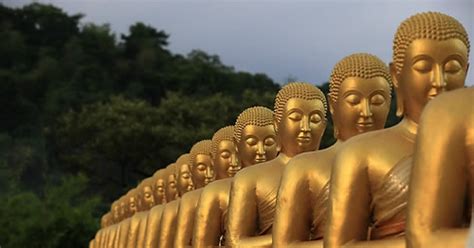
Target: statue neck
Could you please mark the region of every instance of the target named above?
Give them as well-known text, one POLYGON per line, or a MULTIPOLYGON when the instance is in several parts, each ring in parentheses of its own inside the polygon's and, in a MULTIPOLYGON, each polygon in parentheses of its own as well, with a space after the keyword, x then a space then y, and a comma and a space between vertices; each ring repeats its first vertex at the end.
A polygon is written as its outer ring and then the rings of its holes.
POLYGON ((280 160, 283 164, 287 164, 288 162, 291 158, 291 157, 282 152, 280 153, 279 154, 276 159, 280 160))
POLYGON ((415 142, 416 137, 417 133, 418 124, 414 121, 409 118, 410 117, 405 116, 402 120, 398 125, 399 127, 402 131, 404 136, 410 140, 410 141, 415 142))

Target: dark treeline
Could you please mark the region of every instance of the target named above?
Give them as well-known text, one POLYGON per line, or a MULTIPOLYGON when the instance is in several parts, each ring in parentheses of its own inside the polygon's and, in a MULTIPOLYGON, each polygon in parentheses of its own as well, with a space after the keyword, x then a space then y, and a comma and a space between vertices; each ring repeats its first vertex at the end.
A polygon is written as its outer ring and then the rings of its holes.
MULTIPOLYGON (((35 3, 16 9, 0 5, 0 108, 2 119, 0 123, 0 225, 0 247, 84 247, 97 231, 100 216, 108 210, 110 203, 153 172, 173 162, 181 154, 187 152, 196 141, 210 137, 218 128, 234 123, 236 116, 244 109, 256 104, 272 108, 274 97, 280 86, 264 74, 253 74, 237 71, 221 62, 218 56, 195 50, 186 55, 174 54, 167 48, 169 35, 163 31, 142 23, 131 25, 128 34, 115 35, 107 25, 81 24, 82 14, 70 15, 54 6, 35 3)), ((326 147, 333 142, 331 125, 329 125, 321 146, 326 147)), ((397 122, 392 110, 388 126, 397 122)), ((328 92, 328 83, 322 85, 323 91, 328 92)))

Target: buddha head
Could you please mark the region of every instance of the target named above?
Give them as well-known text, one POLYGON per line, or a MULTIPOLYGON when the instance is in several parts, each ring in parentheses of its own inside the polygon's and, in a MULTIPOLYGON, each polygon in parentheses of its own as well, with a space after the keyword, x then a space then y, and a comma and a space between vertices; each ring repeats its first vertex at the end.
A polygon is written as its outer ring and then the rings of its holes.
POLYGON ((303 152, 312 151, 318 149, 321 138, 326 126, 326 100, 324 94, 315 86, 311 84, 302 82, 294 82, 286 85, 278 92, 275 100, 274 111, 274 124, 277 135, 277 140, 281 153, 291 157, 303 152))
POLYGON ((181 196, 185 193, 191 191, 195 189, 194 186, 190 164, 189 157, 191 156, 188 154, 182 154, 178 159, 175 164, 176 168, 176 183, 178 195, 181 196))
POLYGON ((130 190, 129 190, 126 195, 126 198, 128 202, 128 217, 130 217, 134 215, 135 213, 139 211, 137 192, 137 190, 138 189, 134 188, 130 190))
POLYGON ((120 211, 120 221, 127 218, 129 214, 128 208, 128 204, 126 196, 122 196, 118 201, 119 201, 120 211))
POLYGON ((216 180, 231 177, 234 173, 231 172, 232 168, 236 168, 239 162, 238 162, 235 145, 233 140, 234 126, 228 126, 218 130, 212 137, 212 157, 216 180))
POLYGON ((233 136, 236 147, 238 158, 241 163, 234 167, 231 166, 230 171, 233 177, 241 168, 240 166, 245 167, 271 160, 275 158, 278 154, 275 130, 273 124, 273 111, 265 107, 257 106, 256 107, 246 108, 237 118, 234 128, 234 132, 233 136))
POLYGON ((154 187, 154 196, 156 205, 158 205, 166 202, 166 169, 161 169, 157 171, 156 171, 153 176, 154 184, 153 189, 154 187))
POLYGON ((152 208, 155 204, 155 199, 153 189, 154 181, 153 177, 151 177, 143 180, 139 185, 137 189, 137 191, 138 199, 140 203, 139 205, 140 207, 139 211, 146 211, 152 208))
POLYGON ((212 141, 210 140, 202 140, 193 145, 190 151, 190 155, 189 159, 192 173, 192 177, 195 188, 199 188, 203 187, 214 180, 214 173, 213 169, 211 153, 212 141))
POLYGON ((330 77, 330 81, 328 99, 329 97, 330 110, 334 123, 334 134, 336 139, 343 141, 360 133, 381 129, 384 127, 390 107, 391 97, 391 80, 388 68, 380 59, 375 56, 364 53, 357 53, 348 56, 339 61, 334 67, 330 77))
POLYGON ((112 202, 111 209, 113 222, 116 223, 120 222, 120 207, 118 199, 117 201, 112 202))
POLYGON ((393 50, 393 61, 390 65, 390 71, 397 97, 397 115, 407 117, 417 123, 424 107, 428 101, 442 92, 463 87, 468 69, 468 58, 470 45, 467 33, 462 24, 452 17, 438 12, 426 12, 414 15, 403 21, 398 28, 394 37, 393 50))
POLYGON ((110 214, 110 212, 109 212, 105 214, 101 217, 101 224, 100 222, 101 228, 104 228, 108 226, 109 225, 108 221, 109 223, 108 219, 110 214))
POLYGON ((166 197, 166 202, 169 202, 178 198, 177 183, 176 165, 177 164, 173 163, 169 165, 168 165, 166 169, 165 170, 165 176, 166 182, 165 180, 166 187, 165 191, 166 197))

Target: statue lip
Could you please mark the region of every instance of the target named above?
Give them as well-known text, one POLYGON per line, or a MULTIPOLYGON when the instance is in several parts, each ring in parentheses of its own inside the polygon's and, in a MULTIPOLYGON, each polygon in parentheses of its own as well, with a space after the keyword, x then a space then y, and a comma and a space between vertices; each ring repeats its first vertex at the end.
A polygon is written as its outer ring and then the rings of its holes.
POLYGON ((297 139, 298 142, 303 143, 310 143, 312 141, 312 137, 310 136, 298 136, 297 139))
POLYGON ((260 158, 255 158, 255 162, 260 163, 261 162, 265 162, 266 160, 266 158, 264 157, 260 158))

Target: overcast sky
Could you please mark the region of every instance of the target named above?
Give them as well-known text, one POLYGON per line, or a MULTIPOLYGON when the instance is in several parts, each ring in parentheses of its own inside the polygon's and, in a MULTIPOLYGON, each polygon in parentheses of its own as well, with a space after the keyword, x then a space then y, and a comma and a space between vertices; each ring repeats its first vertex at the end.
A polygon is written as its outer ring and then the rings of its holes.
MULTIPOLYGON (((247 0, 233 1, 225 0, 217 1, 201 0, 185 1, 117 0, 41 0, 36 2, 51 3, 60 7, 70 14, 79 13, 85 14, 84 22, 93 22, 98 24, 109 23, 115 33, 127 33, 129 25, 140 21, 167 32, 170 36, 170 49, 176 53, 186 54, 193 49, 200 49, 212 54, 219 55, 224 64, 233 66, 238 70, 265 73, 278 82, 284 82, 290 76, 299 80, 320 84, 327 81, 332 68, 337 61, 347 55, 357 52, 367 52, 378 56, 387 63, 391 61, 393 36, 400 22, 417 12, 438 11, 451 15, 460 21, 468 32, 474 48, 474 0, 448 0, 440 1, 402 0, 300 1, 253 1, 247 0)), ((17 0, 0 0, 10 6, 19 6, 33 1, 17 0)), ((474 85, 474 69, 472 65, 466 82, 470 85, 474 85)), ((469 61, 473 65, 472 52, 469 61)))

